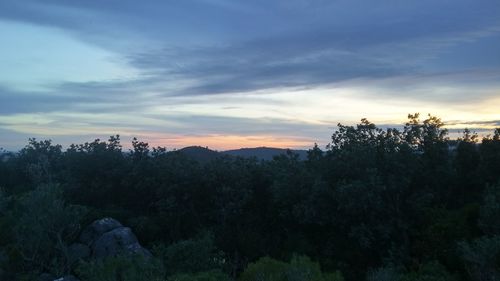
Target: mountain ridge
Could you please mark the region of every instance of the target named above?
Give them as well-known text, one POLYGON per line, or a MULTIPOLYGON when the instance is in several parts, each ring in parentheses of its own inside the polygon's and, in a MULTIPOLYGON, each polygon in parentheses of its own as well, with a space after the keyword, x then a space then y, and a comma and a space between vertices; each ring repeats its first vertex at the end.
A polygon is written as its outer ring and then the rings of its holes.
POLYGON ((307 157, 307 150, 267 147, 263 146, 259 147, 248 147, 236 149, 226 150, 221 151, 213 150, 207 147, 197 146, 188 146, 175 151, 185 154, 185 155, 189 157, 194 159, 200 162, 208 162, 217 158, 225 155, 235 157, 252 158, 254 157, 260 160, 268 161, 279 155, 284 154, 288 151, 298 154, 300 160, 305 160, 307 157))

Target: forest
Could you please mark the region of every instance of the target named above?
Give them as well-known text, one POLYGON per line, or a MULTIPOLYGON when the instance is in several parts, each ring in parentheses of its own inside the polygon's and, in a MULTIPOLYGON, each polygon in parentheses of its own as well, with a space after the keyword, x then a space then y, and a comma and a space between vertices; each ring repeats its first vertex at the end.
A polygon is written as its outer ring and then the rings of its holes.
POLYGON ((500 128, 482 138, 466 128, 459 138, 451 138, 440 117, 410 114, 406 123, 399 128, 380 128, 366 119, 354 126, 338 124, 325 148, 311 147, 304 161, 291 151, 267 160, 224 155, 203 164, 179 151, 169 151, 164 147, 151 147, 143 141, 133 139, 131 149, 123 148, 118 135, 102 140, 70 145, 65 149, 49 140, 30 139, 27 145, 18 152, 0 151, 0 280, 45 280, 126 281, 150 280, 157 281, 358 281, 487 281, 500 280, 500 128), (141 245, 132 252, 101 256, 97 253, 73 257, 75 241, 82 241, 87 227, 102 218, 115 224, 123 224, 122 230, 132 231, 141 245))

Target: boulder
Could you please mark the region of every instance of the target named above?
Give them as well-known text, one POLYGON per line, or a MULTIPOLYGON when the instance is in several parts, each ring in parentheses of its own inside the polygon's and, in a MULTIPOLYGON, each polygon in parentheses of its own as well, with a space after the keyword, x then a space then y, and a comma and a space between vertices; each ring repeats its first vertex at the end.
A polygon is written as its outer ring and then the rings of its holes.
POLYGON ((136 237, 133 233, 130 228, 126 227, 119 227, 105 233, 100 236, 92 245, 92 257, 97 259, 102 258, 113 256, 124 255, 141 255, 146 257, 150 257, 151 253, 140 245, 136 237))
POLYGON ((105 233, 117 228, 122 227, 121 223, 116 220, 112 218, 103 218, 95 221, 83 230, 79 238, 80 242, 89 246, 97 240, 101 236, 105 233))

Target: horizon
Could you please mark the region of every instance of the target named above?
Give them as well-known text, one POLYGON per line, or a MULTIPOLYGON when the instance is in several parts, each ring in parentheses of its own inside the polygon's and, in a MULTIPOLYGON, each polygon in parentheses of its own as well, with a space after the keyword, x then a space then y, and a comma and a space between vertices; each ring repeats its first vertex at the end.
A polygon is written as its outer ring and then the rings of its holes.
MULTIPOLYGON (((238 144, 228 147, 217 148, 217 146, 210 146, 197 143, 180 144, 179 146, 175 146, 169 147, 154 143, 151 143, 144 139, 141 139, 134 136, 125 139, 120 135, 118 135, 122 149, 127 150, 133 149, 132 142, 135 139, 140 142, 147 143, 150 149, 155 148, 165 148, 167 152, 171 152, 193 147, 206 149, 217 152, 223 152, 235 150, 255 149, 259 149, 263 148, 268 149, 280 149, 284 150, 289 149, 293 151, 306 151, 311 149, 318 144, 318 148, 324 151, 328 150, 327 146, 331 140, 322 144, 315 142, 309 145, 299 146, 268 146, 264 145, 248 146, 238 146, 238 144)), ((80 142, 58 142, 57 139, 47 138, 33 138, 37 141, 50 141, 52 145, 61 145, 62 150, 66 151, 72 144, 76 145, 88 143, 95 141, 108 142, 109 138, 117 136, 115 133, 108 136, 95 137, 91 139, 84 139, 80 142)), ((464 135, 464 129, 449 129, 448 130, 449 124, 442 127, 447 131, 446 135, 449 141, 455 141, 464 135)), ((494 132, 494 129, 482 129, 478 130, 470 130, 470 133, 478 135, 477 143, 480 144, 483 138, 491 138, 494 132)), ((0 146, 0 151, 11 152, 16 153, 29 144, 30 139, 26 139, 25 143, 21 146, 14 149, 0 146)), ((390 128, 402 130, 403 126, 399 126, 393 127, 385 125, 380 126, 376 124, 375 125, 379 128, 384 130, 390 128)))
POLYGON ((328 143, 337 123, 354 126, 363 117, 382 127, 398 127, 405 123, 407 114, 420 112, 423 118, 429 113, 442 119, 453 137, 466 127, 484 136, 500 125, 500 2, 492 0, 424 1, 397 3, 390 1, 311 1, 293 0, 261 1, 192 0, 179 2, 151 1, 147 5, 134 1, 23 1, 8 0, 0 2, 0 74, 0 146, 12 152, 26 146, 28 138, 50 139, 59 144, 83 143, 119 134, 126 145, 134 137, 153 146, 164 146, 170 150, 195 145, 218 150, 259 147, 309 149, 316 143, 322 148, 328 143))

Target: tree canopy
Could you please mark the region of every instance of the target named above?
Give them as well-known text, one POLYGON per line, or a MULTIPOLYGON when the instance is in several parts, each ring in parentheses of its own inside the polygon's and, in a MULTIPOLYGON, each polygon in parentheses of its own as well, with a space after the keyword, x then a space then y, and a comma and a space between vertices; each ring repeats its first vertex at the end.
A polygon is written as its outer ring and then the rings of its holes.
POLYGON ((208 161, 199 162, 180 151, 168 151, 163 147, 155 147, 134 138, 130 150, 124 150, 119 136, 70 146, 66 150, 48 140, 30 139, 23 149, 0 159, 0 280, 32 280, 43 272, 58 274, 73 273, 83 280, 120 280, 116 272, 127 272, 128 280, 140 280, 146 276, 152 280, 444 280, 498 280, 500 272, 500 129, 482 139, 468 129, 457 140, 450 140, 442 119, 429 115, 422 121, 419 114, 410 114, 402 129, 379 127, 366 119, 354 126, 338 124, 327 147, 323 150, 316 145, 308 151, 306 161, 289 151, 268 161, 224 155, 208 161), (113 217, 130 226, 144 245, 154 251, 154 261, 148 266, 138 260, 118 258, 80 264, 68 264, 66 249, 79 233, 81 226, 101 217, 113 217))

